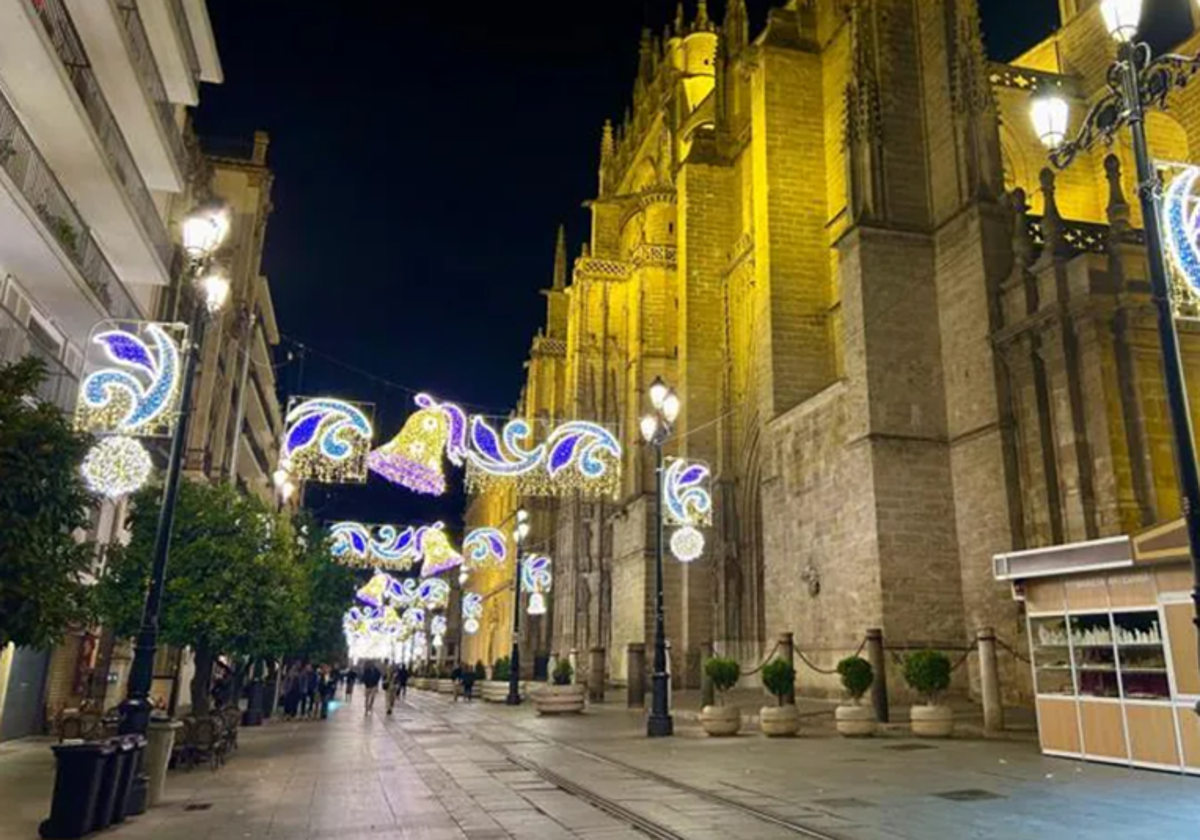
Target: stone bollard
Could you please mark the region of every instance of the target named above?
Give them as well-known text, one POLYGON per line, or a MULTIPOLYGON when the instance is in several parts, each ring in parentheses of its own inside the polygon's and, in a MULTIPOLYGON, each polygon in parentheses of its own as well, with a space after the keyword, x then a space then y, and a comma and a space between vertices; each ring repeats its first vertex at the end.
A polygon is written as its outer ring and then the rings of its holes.
POLYGON ((646 680, 646 647, 644 643, 629 643, 627 647, 627 707, 632 708, 644 708, 645 704, 646 680))
POLYGON ((1004 730, 1004 715, 999 678, 995 634, 991 628, 983 628, 977 631, 977 638, 980 673, 980 687, 983 705, 985 732, 999 732, 1004 730))
POLYGON ((579 670, 577 649, 571 648, 568 655, 568 660, 571 667, 572 675, 572 684, 579 682, 579 670))
POLYGON ((867 657, 874 674, 874 679, 871 689, 871 699, 877 722, 882 723, 889 723, 889 715, 886 662, 882 629, 872 628, 867 630, 867 642, 866 647, 867 657))
POLYGON ((602 647, 592 647, 589 651, 589 667, 587 683, 588 698, 590 702, 599 703, 604 703, 606 676, 606 649, 602 647))
MULTIPOLYGON (((794 643, 794 635, 790 632, 780 633, 779 642, 779 658, 795 668, 794 643)), ((795 687, 795 679, 788 693, 783 699, 785 705, 795 705, 796 700, 795 687)))
POLYGON ((701 649, 701 707, 715 705, 715 691, 712 681, 707 672, 706 664, 714 655, 713 643, 709 642, 703 642, 700 647, 701 649))

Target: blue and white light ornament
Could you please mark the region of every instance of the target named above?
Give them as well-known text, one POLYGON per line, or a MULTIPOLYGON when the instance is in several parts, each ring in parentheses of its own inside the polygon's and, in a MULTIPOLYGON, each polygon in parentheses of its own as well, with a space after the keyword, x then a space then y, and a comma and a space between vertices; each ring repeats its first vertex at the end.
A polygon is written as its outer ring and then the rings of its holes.
POLYGON ((472 636, 480 630, 480 621, 483 616, 483 597, 480 593, 468 592, 463 594, 462 605, 463 631, 472 636))
POLYGON ((669 543, 671 554, 679 561, 685 563, 694 562, 702 557, 705 549, 705 538, 701 528, 712 525, 713 502, 710 488, 711 470, 707 465, 700 462, 683 459, 670 459, 667 464, 664 473, 664 524, 673 528, 669 543))
POLYGON ((295 478, 322 483, 364 483, 367 476, 367 461, 374 433, 371 418, 371 406, 330 398, 293 398, 289 403, 280 463, 295 478))
POLYGON ((521 590, 530 596, 527 611, 529 615, 544 615, 547 610, 545 598, 545 593, 551 592, 553 581, 552 567, 551 560, 547 557, 538 555, 526 558, 521 564, 521 590))
POLYGON ((103 348, 105 365, 83 379, 75 417, 75 426, 80 430, 99 435, 114 434, 136 437, 170 437, 178 423, 182 378, 182 346, 187 336, 187 328, 182 325, 147 323, 138 325, 134 331, 122 329, 105 330, 95 335, 90 343, 103 348))
POLYGON ((330 528, 332 557, 338 564, 355 568, 375 568, 402 571, 410 569, 421 558, 414 530, 412 527, 401 529, 393 525, 371 526, 358 522, 348 521, 334 524, 330 528))
POLYGON ((1173 178, 1165 193, 1163 201, 1163 214, 1166 224, 1166 236, 1167 250, 1172 264, 1193 291, 1200 292, 1200 197, 1197 193, 1197 186, 1200 181, 1200 167, 1188 166, 1173 178))

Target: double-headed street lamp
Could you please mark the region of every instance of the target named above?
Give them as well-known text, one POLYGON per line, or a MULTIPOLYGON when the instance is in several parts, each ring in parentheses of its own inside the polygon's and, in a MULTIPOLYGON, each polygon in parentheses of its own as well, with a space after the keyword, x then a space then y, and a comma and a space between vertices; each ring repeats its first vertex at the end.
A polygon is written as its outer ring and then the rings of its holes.
POLYGON ((519 643, 520 621, 521 571, 524 560, 523 547, 531 529, 528 511, 521 507, 516 513, 516 525, 513 535, 516 547, 513 583, 513 611, 512 642, 510 658, 509 690, 505 701, 506 705, 515 706, 521 704, 520 687, 520 647, 519 643))
POLYGON ((1117 61, 1108 69, 1108 91, 1089 111, 1074 139, 1067 139, 1070 113, 1066 99, 1054 92, 1037 97, 1032 105, 1032 117, 1037 134, 1049 148, 1051 163, 1064 170, 1077 156, 1102 142, 1111 144, 1119 131, 1127 126, 1131 129, 1138 181, 1137 189, 1143 213, 1150 282, 1157 316, 1170 418, 1175 440, 1185 523, 1194 578, 1195 623, 1200 631, 1200 483, 1181 352, 1177 331, 1161 227, 1162 183, 1149 153, 1145 122, 1148 107, 1165 108, 1171 90, 1183 87, 1200 68, 1200 56, 1190 57, 1169 54, 1155 57, 1149 45, 1136 39, 1141 20, 1143 0, 1101 0, 1100 9, 1110 35, 1119 43, 1117 61))
POLYGON ((664 527, 663 500, 665 489, 663 446, 670 439, 681 409, 680 397, 659 377, 655 378, 648 391, 652 411, 643 417, 640 424, 643 437, 648 445, 655 447, 657 492, 656 497, 656 529, 655 562, 656 599, 655 608, 655 636, 652 684, 652 707, 647 723, 648 737, 664 737, 673 735, 673 724, 668 705, 668 682, 666 655, 664 601, 664 527))
POLYGON ((201 347, 206 320, 216 316, 227 303, 230 292, 230 282, 226 275, 213 265, 213 258, 227 235, 230 223, 227 211, 219 207, 199 208, 182 225, 183 245, 188 261, 181 283, 191 280, 198 300, 192 310, 185 357, 179 419, 172 438, 165 480, 165 488, 155 536, 152 573, 127 686, 127 696, 120 706, 120 734, 146 734, 153 709, 151 694, 160 614, 174 513, 189 425, 196 359, 201 347))

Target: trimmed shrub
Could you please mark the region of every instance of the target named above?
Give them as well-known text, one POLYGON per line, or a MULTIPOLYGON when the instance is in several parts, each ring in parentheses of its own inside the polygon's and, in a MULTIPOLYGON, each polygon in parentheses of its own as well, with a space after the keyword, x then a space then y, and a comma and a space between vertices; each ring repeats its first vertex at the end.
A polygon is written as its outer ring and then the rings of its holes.
POLYGON ((762 671, 762 680, 768 691, 776 697, 779 706, 784 706, 784 700, 794 688, 796 675, 794 667, 783 659, 775 659, 764 667, 762 671))
POLYGON ((574 671, 569 661, 565 659, 559 661, 554 670, 552 676, 553 684, 557 686, 566 686, 571 684, 574 675, 574 671))
POLYGON ((936 704, 941 695, 949 688, 951 680, 951 662, 945 654, 932 650, 924 650, 909 655, 904 662, 904 678, 908 685, 915 691, 930 705, 936 704))
POLYGON ((511 665, 509 657, 502 657, 497 659, 493 666, 492 679, 495 681, 506 681, 510 679, 511 673, 511 665))
POLYGON ((705 673, 711 680, 721 702, 723 705, 723 697, 726 692, 735 686, 740 676, 740 671, 737 661, 731 658, 721 657, 712 657, 705 662, 705 673))
POLYGON ((873 669, 868 661, 857 656, 842 659, 837 666, 837 671, 841 678, 842 685, 850 697, 857 702, 867 693, 873 683, 874 678, 873 669))

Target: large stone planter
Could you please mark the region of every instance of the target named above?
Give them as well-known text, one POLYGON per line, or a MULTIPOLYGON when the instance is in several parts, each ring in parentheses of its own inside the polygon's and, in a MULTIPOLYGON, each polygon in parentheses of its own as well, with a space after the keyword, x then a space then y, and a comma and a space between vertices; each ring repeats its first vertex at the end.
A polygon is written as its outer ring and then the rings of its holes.
POLYGON ((148 744, 144 760, 144 767, 149 779, 148 794, 148 805, 154 808, 161 800, 164 792, 168 765, 178 731, 183 727, 183 722, 171 720, 151 720, 148 731, 148 744))
POLYGON ((585 686, 581 684, 564 686, 552 685, 547 685, 532 693, 536 710, 539 715, 548 715, 582 713, 585 707, 585 686))
POLYGON ((719 737, 736 735, 739 731, 741 726, 741 716, 740 709, 736 706, 710 706, 703 706, 699 718, 703 730, 710 736, 719 737))
POLYGON ((858 704, 838 706, 836 710, 836 722, 837 730, 843 737, 868 737, 874 735, 877 729, 874 711, 871 707, 858 704))
POLYGON ((947 738, 952 736, 954 731, 953 712, 949 706, 939 705, 914 705, 910 711, 911 730, 914 736, 930 738, 947 738))
POLYGON ((760 709, 760 724, 763 734, 769 737, 788 737, 793 736, 798 732, 800 723, 798 708, 792 704, 787 704, 783 706, 765 706, 760 709))
POLYGON ((440 694, 454 694, 455 682, 453 679, 438 679, 436 682, 436 691, 440 694))
POLYGON ((419 690, 430 690, 433 681, 429 678, 425 677, 418 677, 413 679, 413 687, 419 690))

